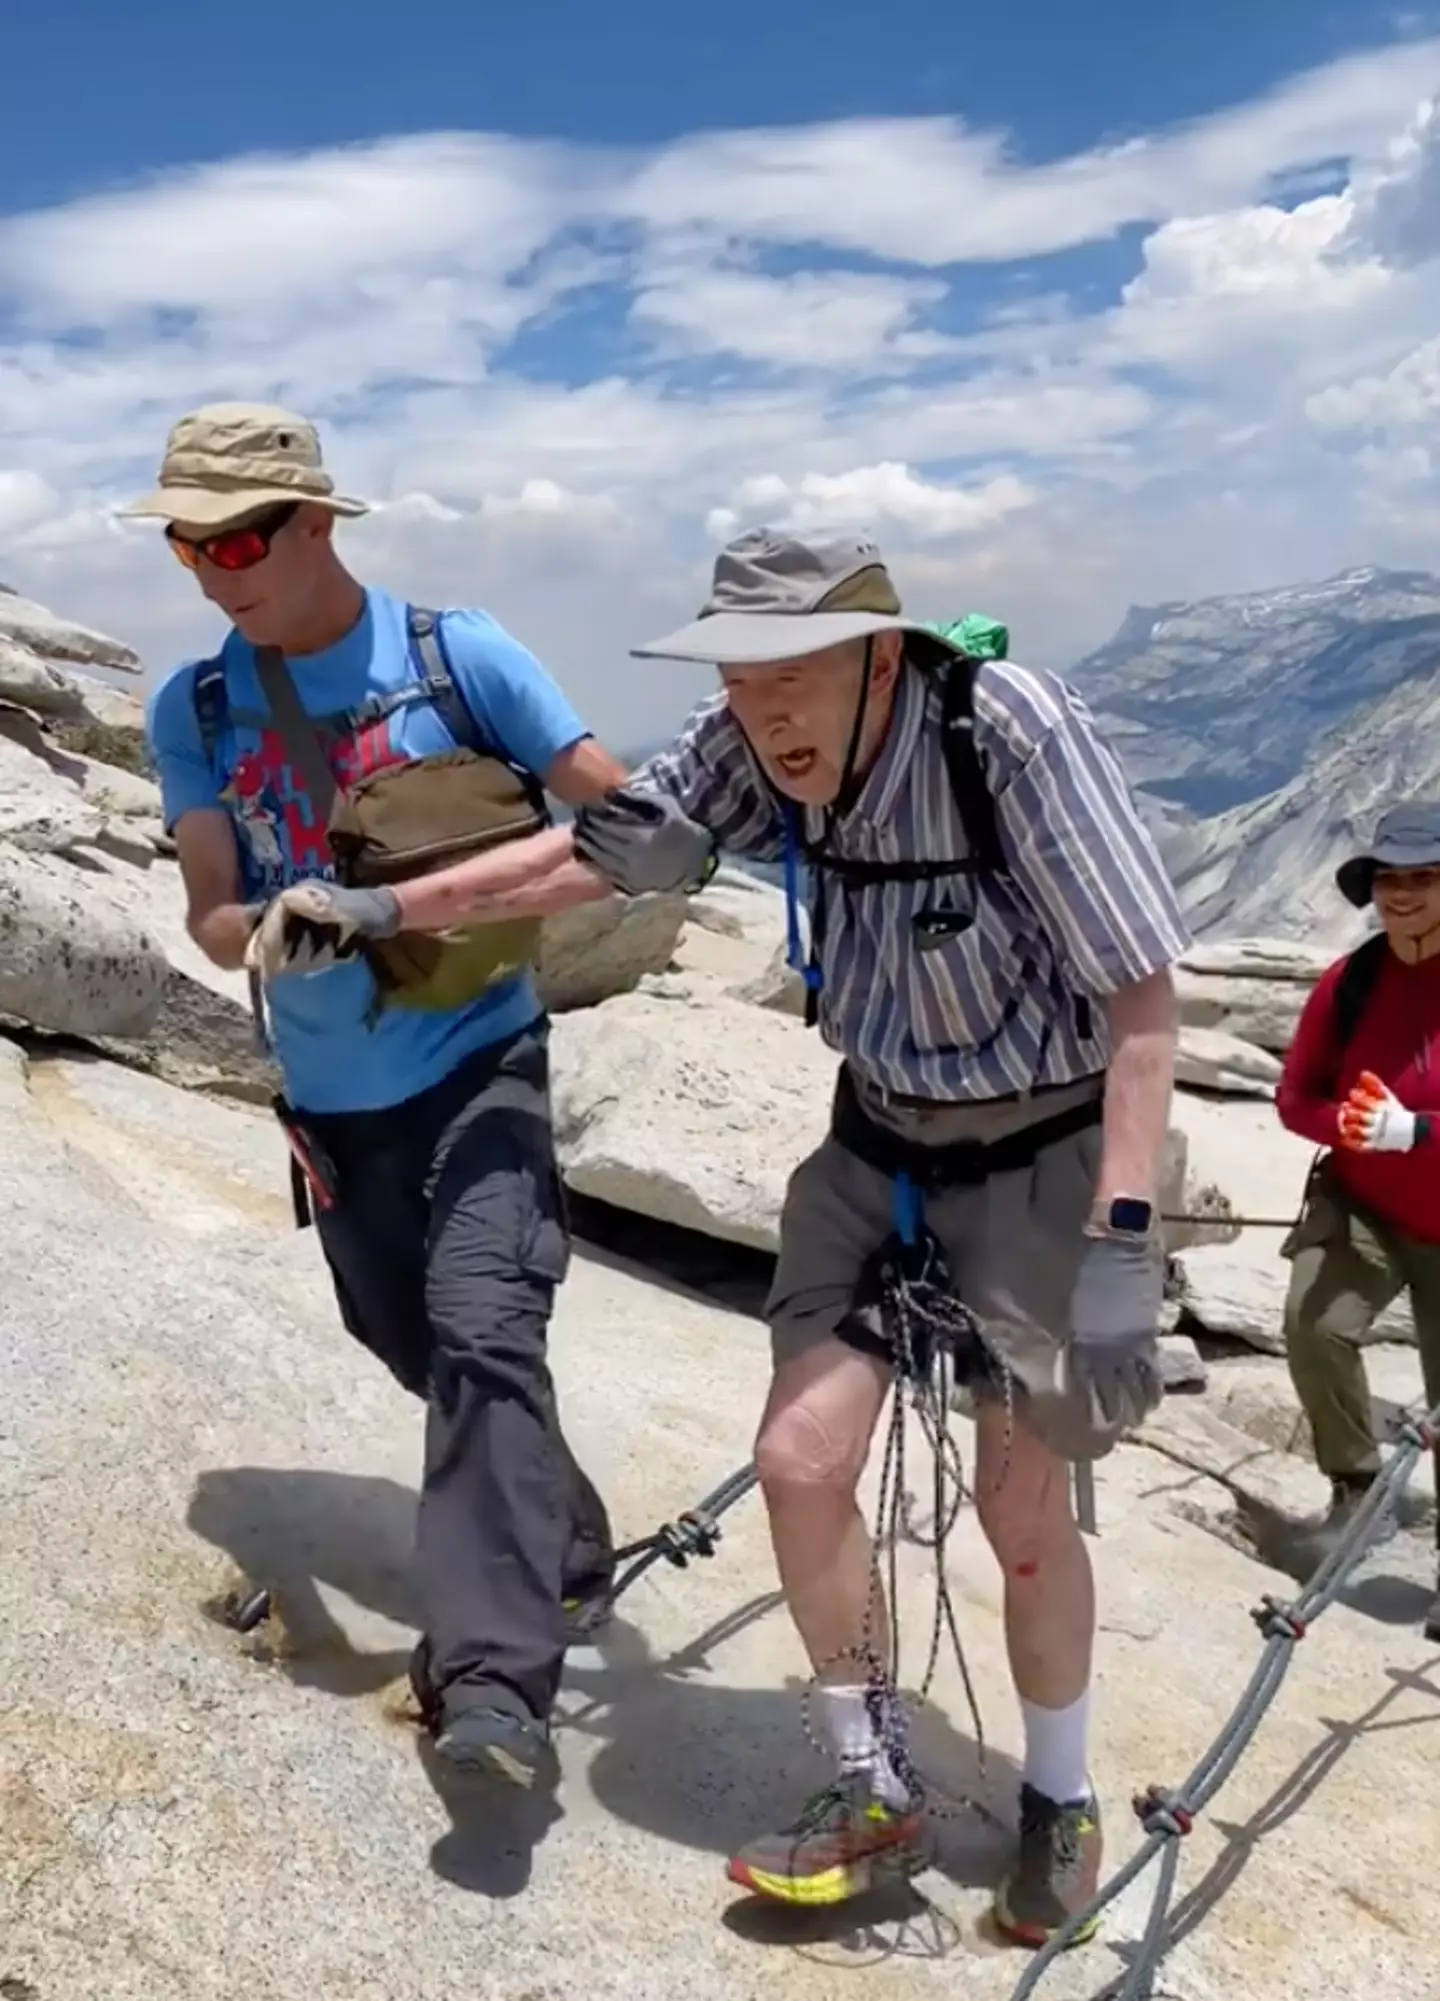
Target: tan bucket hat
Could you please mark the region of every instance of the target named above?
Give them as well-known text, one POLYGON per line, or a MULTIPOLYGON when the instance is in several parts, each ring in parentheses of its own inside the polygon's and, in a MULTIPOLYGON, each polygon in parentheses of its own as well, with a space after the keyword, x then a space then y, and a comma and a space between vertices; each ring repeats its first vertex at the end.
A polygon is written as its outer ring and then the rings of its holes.
POLYGON ((341 516, 356 517, 369 512, 366 502, 336 495, 332 479, 324 469, 318 433, 312 422, 276 405, 217 402, 180 417, 168 435, 156 491, 122 508, 125 517, 153 517, 215 530, 262 507, 299 500, 322 506, 341 516))

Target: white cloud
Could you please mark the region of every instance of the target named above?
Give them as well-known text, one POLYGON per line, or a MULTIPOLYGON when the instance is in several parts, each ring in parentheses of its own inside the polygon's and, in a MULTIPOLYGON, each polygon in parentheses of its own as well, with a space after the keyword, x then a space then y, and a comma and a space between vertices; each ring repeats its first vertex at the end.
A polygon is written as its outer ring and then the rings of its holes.
POLYGON ((363 574, 432 602, 484 602, 540 652, 606 733, 623 742, 658 734, 697 690, 695 678, 627 660, 629 646, 691 614, 704 598, 715 536, 762 516, 799 525, 825 517, 875 528, 921 613, 951 613, 975 600, 1011 620, 1019 653, 1067 662, 1105 633, 1128 599, 1257 584, 1358 560, 1414 560, 1418 454, 1432 463, 1440 308, 1436 108, 1415 103, 1416 75, 1440 74, 1440 43, 1412 41, 1328 66, 1190 125, 1031 166, 1006 135, 951 120, 857 120, 789 130, 701 134, 646 152, 449 133, 209 165, 0 222, 0 575, 35 596, 132 639, 158 667, 217 636, 187 577, 146 530, 115 523, 113 506, 151 482, 167 426, 182 409, 215 396, 277 398, 320 418, 337 483, 378 503, 344 538, 363 574), (1136 222, 1149 227, 1126 283, 1069 298, 1023 259, 1108 238, 1136 222), (1345 186, 1315 174, 1348 160, 1345 186))
POLYGON ((674 336, 676 347, 702 354, 722 354, 794 368, 868 367, 887 359, 898 365, 946 352, 945 339, 914 329, 919 312, 946 299, 947 287, 937 282, 844 272, 800 273, 777 279, 755 272, 701 267, 641 290, 635 298, 631 317, 674 336))
POLYGON ((1420 264, 1440 254, 1440 100, 1431 98, 1420 104, 1410 125, 1388 146, 1383 162, 1357 176, 1354 194, 1354 233, 1357 240, 1390 263, 1401 266, 1420 264))
POLYGON ((616 196, 619 209, 654 230, 722 227, 753 241, 799 245, 824 244, 922 265, 1035 256, 1112 234, 1125 225, 1247 200, 1275 181, 1340 154, 1371 153, 1390 138, 1413 100, 1414 77, 1440 69, 1440 40, 1400 44, 1300 75, 1255 102, 1181 128, 1035 167, 1017 165, 999 134, 975 131, 953 119, 857 120, 812 129, 704 134, 669 147, 616 196))
POLYGON ((59 505, 59 496, 51 486, 35 472, 22 468, 9 471, 0 469, 0 534, 12 534, 33 528, 43 521, 53 518, 59 505))
POLYGON ((1320 428, 1339 431, 1352 429, 1389 430, 1434 425, 1440 418, 1440 337, 1415 349, 1384 376, 1361 377, 1349 383, 1332 385, 1307 400, 1306 410, 1320 428))
POLYGON ((713 511, 706 524, 716 538, 729 538, 741 524, 767 521, 787 531, 801 531, 825 523, 854 526, 897 524, 923 540, 972 534, 1035 502, 1039 495, 1012 475, 1002 475, 971 489, 927 482, 916 476, 908 466, 893 461, 857 468, 839 475, 808 473, 793 485, 777 475, 764 475, 742 482, 728 506, 713 511))

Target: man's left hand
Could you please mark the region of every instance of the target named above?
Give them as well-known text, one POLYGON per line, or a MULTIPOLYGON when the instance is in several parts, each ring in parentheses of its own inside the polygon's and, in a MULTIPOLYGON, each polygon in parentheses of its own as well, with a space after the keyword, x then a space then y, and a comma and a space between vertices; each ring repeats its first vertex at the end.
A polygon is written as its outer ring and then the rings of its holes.
POLYGON ((389 888, 345 888, 319 878, 290 886, 272 900, 250 938, 244 964, 266 979, 323 971, 357 958, 368 940, 392 937, 400 926, 399 900, 389 888))
POLYGON ((1071 1304, 1071 1336, 1063 1355, 1064 1388, 1077 1404, 1076 1414, 1099 1441, 1111 1441, 1121 1430, 1137 1428, 1162 1399, 1157 1342, 1164 1287, 1164 1258, 1159 1244, 1151 1238, 1115 1233, 1088 1237, 1071 1304))

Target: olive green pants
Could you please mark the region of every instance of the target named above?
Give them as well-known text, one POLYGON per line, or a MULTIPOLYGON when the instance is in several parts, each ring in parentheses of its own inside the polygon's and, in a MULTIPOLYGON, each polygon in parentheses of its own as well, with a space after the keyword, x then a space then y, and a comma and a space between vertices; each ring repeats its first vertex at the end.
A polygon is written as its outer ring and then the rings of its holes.
POLYGON ((1318 1468, 1332 1479, 1375 1473, 1380 1465, 1361 1345, 1378 1316, 1407 1289, 1417 1334, 1428 1409, 1440 1403, 1440 1244, 1428 1244, 1395 1231, 1359 1209, 1334 1185, 1323 1162, 1313 1178, 1300 1218, 1281 1247, 1292 1266, 1284 1319, 1287 1358, 1294 1386, 1311 1425, 1318 1468))

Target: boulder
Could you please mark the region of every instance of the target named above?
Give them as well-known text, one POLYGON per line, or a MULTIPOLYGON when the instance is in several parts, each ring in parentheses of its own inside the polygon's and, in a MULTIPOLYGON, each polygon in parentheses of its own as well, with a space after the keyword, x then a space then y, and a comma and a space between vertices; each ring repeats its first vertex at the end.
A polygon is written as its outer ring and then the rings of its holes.
POLYGON ((0 593, 0 638, 16 649, 24 649, 43 660, 73 663, 133 674, 144 671, 139 657, 131 648, 109 636, 55 615, 39 604, 9 591, 0 593))
POLYGON ((1232 1096, 1272 1098, 1281 1073, 1281 1064, 1273 1054, 1222 1030, 1181 1025, 1175 1075, 1177 1083, 1232 1096))
POLYGON ((1190 1336, 1179 1332, 1161 1334, 1158 1344, 1160 1378, 1167 1393, 1204 1390, 1207 1386, 1209 1378, 1207 1365, 1190 1336))
POLYGON ((733 998, 755 1006, 803 1020, 805 1008, 805 988, 803 977, 788 965, 788 945, 783 939, 775 948, 763 971, 728 990, 733 998))
POLYGON ((0 736, 0 840, 31 852, 60 853, 79 842, 93 839, 104 824, 104 814, 88 803, 77 786, 54 773, 46 761, 7 736, 0 736))
POLYGON ((1297 979, 1259 978, 1194 972, 1182 966, 1174 975, 1180 1019, 1183 1028, 1223 1032, 1261 1050, 1283 1056, 1289 1048, 1311 987, 1297 979))
MULTIPOLYGON (((1180 1301, 1185 1317, 1209 1334, 1238 1340, 1262 1352, 1284 1353, 1283 1310, 1291 1266, 1279 1256, 1279 1243, 1271 1239, 1268 1256, 1258 1256, 1248 1243, 1199 1245, 1176 1254, 1180 1301)), ((1407 1300, 1398 1301, 1378 1318, 1370 1336, 1371 1341, 1415 1341, 1414 1324, 1407 1300)))
MULTIPOLYGON (((1282 1357, 1256 1353, 1218 1357, 1210 1361, 1207 1403, 1223 1420, 1269 1448, 1312 1460, 1313 1444, 1309 1424, 1300 1406, 1286 1361, 1282 1357)), ((1404 1409, 1424 1409, 1424 1391, 1418 1354, 1413 1346, 1385 1343, 1368 1348, 1365 1359, 1375 1437, 1383 1445, 1389 1436, 1392 1420, 1404 1409)))
MULTIPOLYGON (((34 755, 48 758, 55 748, 39 717, 31 710, 11 700, 0 697, 0 737, 20 745, 34 755)), ((72 760, 69 768, 62 773, 78 782, 80 767, 78 760, 72 760)))
POLYGON ((731 938, 757 943, 767 952, 786 938, 785 898, 781 889, 736 867, 722 866, 704 888, 690 897, 686 921, 731 938))
POLYGON ((78 753, 69 753, 57 747, 56 755, 78 768, 77 780, 86 799, 109 816, 129 820, 143 820, 159 831, 163 821, 163 807, 159 787, 150 779, 124 767, 111 766, 98 759, 78 753))
POLYGON ((165 956, 154 936, 117 906, 104 881, 59 859, 0 842, 0 1014, 42 1028, 79 1035, 144 1036, 158 1019, 167 973, 165 956))
POLYGON ((167 970, 156 1018, 144 1033, 125 1036, 96 1035, 86 1038, 110 1058, 185 1090, 266 1107, 282 1085, 277 1066, 258 1046, 253 1019, 249 1008, 171 966, 167 970))
POLYGON ((1286 938, 1209 938, 1191 945, 1178 962, 1180 968, 1199 975, 1296 982, 1311 987, 1334 959, 1335 953, 1286 938))
POLYGON ((544 921, 537 985, 547 1007, 555 1013, 594 1006, 611 997, 634 989, 644 976, 661 972, 670 964, 687 910, 686 896, 678 893, 621 898, 579 906, 544 921))
POLYGON ((554 1021, 552 1034, 556 1146, 567 1183, 579 1192, 662 1221, 772 1252, 777 1248, 779 1215, 790 1170, 826 1132, 837 1057, 800 1025, 730 999, 624 995, 554 1021))
MULTIPOLYGON (((147 868, 157 856, 158 849, 150 833, 135 820, 105 819, 94 839, 94 848, 102 854, 141 869, 147 868)), ((78 854, 79 850, 71 849, 70 854, 78 854)))
POLYGON ((87 708, 83 687, 59 666, 0 633, 0 698, 34 712, 55 717, 79 721, 87 719, 87 708))

